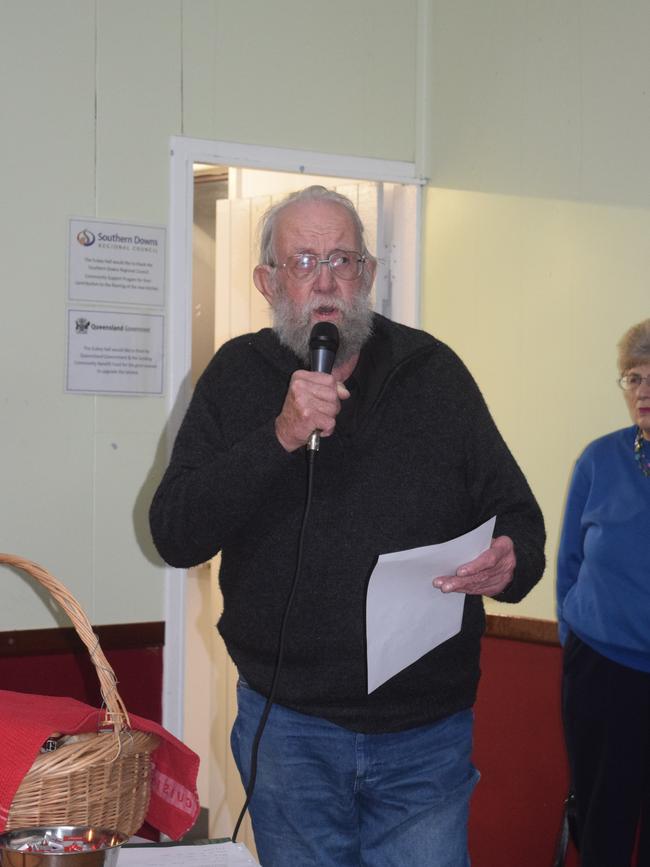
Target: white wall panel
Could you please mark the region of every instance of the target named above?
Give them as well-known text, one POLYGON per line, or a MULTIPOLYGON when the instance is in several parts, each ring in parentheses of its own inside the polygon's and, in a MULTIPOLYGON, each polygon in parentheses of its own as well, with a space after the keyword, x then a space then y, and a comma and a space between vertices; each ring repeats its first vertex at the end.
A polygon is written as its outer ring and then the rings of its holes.
MULTIPOLYGON (((271 325, 271 312, 267 301, 252 283, 251 290, 251 330, 256 331, 271 325)), ((264 214, 271 204, 271 199, 267 196, 257 196, 251 200, 251 237, 252 243, 251 247, 255 254, 252 264, 258 264, 259 242, 257 231, 264 214)))
POLYGON ((230 200, 230 290, 231 294, 230 313, 230 323, 231 335, 235 336, 250 331, 251 287, 252 282, 251 277, 252 270, 251 259, 251 209, 250 200, 230 200), (245 244, 240 243, 242 238, 246 240, 245 244))
MULTIPOLYGON (((231 315, 231 257, 215 255, 215 346, 219 346, 233 336, 230 325, 231 315)), ((231 206, 229 200, 218 200, 216 204, 216 224, 215 228, 216 244, 216 250, 230 250, 231 228, 230 216, 231 206)))

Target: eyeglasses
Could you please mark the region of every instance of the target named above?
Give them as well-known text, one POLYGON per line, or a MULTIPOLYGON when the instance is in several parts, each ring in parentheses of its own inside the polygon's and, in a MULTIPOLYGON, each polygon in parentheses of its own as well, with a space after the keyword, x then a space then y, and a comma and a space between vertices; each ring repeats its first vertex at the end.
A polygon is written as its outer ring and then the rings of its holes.
POLYGON ((334 250, 327 258, 321 259, 315 254, 309 253, 300 253, 290 256, 282 265, 274 266, 284 268, 290 276, 298 280, 306 280, 315 276, 321 265, 327 265, 331 273, 343 280, 349 281, 357 279, 361 276, 366 257, 356 251, 334 250))
POLYGON ((650 388, 650 374, 645 377, 637 373, 622 375, 618 381, 619 386, 624 390, 627 391, 635 390, 645 381, 650 388))

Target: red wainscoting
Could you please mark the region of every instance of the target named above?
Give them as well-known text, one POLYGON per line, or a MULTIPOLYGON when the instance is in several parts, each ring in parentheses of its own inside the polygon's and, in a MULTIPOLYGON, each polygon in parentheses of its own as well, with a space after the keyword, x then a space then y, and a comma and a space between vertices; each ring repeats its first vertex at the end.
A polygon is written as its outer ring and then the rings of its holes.
MULTIPOLYGON (((42 695, 68 696, 96 707, 101 707, 101 698, 97 676, 88 652, 73 628, 28 630, 0 633, 0 689, 42 695)), ((162 692, 164 623, 140 623, 99 627, 94 628, 106 657, 116 674, 119 692, 129 712, 160 723, 162 719, 162 692)), ((145 824, 137 834, 156 841, 159 837, 157 830, 145 824)))
MULTIPOLYGON (((482 646, 482 675, 476 708, 474 761, 482 776, 472 801, 470 824, 470 849, 473 867, 552 867, 568 784, 568 776, 562 730, 560 704, 561 650, 556 638, 556 624, 517 618, 488 617, 488 632, 482 646)), ((576 867, 577 858, 571 846, 566 861, 567 867, 576 867)))
MULTIPOLYGON (((99 708, 101 702, 98 679, 88 652, 72 628, 29 630, 0 633, 0 689, 37 694, 69 696, 99 708)), ((128 711, 158 722, 162 720, 162 688, 164 623, 141 623, 98 627, 94 627, 102 648, 117 677, 119 691, 128 711)))

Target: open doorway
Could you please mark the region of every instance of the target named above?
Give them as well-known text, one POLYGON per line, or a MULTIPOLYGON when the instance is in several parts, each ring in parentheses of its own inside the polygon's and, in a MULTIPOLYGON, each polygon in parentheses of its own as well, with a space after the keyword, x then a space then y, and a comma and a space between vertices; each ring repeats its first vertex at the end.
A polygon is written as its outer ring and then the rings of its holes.
MULTIPOLYGON (((289 192, 316 182, 338 190, 354 200, 365 225, 368 247, 379 259, 373 302, 376 310, 407 325, 419 324, 419 236, 422 181, 415 178, 413 165, 265 149, 180 139, 172 141, 172 208, 170 216, 170 356, 169 398, 179 421, 194 383, 218 347, 233 336, 267 326, 271 322, 267 305, 252 283, 252 270, 257 261, 257 224, 265 209, 289 192)), ((215 628, 222 606, 216 578, 218 563, 213 562, 189 571, 186 583, 167 578, 166 724, 201 755, 202 763, 198 786, 202 806, 208 808, 207 833, 213 837, 230 836, 245 796, 229 749, 229 734, 236 711, 236 673, 215 628)), ((240 832, 240 839, 254 852, 252 833, 247 818, 240 832)), ((170 435, 175 435, 175 423, 170 424, 170 435)))

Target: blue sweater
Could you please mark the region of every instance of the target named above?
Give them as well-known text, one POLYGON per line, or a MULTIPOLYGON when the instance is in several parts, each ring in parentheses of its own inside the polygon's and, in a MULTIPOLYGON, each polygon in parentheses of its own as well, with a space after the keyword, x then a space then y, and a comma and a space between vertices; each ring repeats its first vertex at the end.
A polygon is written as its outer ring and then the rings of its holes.
POLYGON ((642 671, 650 672, 650 480, 640 472, 632 454, 636 427, 628 427, 597 439, 588 446, 577 461, 568 494, 558 556, 557 579, 558 614, 560 638, 563 644, 570 630, 597 652, 618 663, 642 671))

